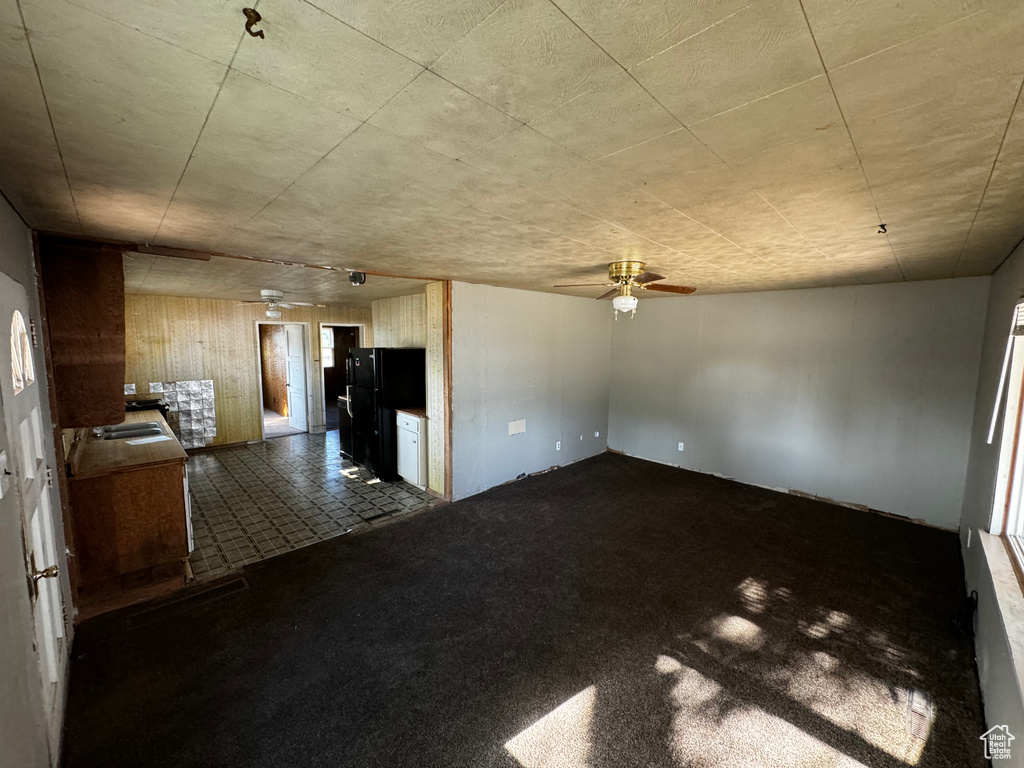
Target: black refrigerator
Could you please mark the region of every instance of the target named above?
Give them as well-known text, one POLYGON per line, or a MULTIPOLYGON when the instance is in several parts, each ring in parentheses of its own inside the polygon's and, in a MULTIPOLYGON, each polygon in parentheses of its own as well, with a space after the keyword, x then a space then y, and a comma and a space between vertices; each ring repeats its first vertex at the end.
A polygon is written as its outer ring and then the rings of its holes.
POLYGON ((339 433, 342 455, 370 471, 381 480, 390 481, 397 480, 397 443, 395 410, 403 408, 424 407, 426 402, 426 364, 425 349, 395 348, 350 348, 346 363, 346 373, 349 420, 344 413, 339 433))

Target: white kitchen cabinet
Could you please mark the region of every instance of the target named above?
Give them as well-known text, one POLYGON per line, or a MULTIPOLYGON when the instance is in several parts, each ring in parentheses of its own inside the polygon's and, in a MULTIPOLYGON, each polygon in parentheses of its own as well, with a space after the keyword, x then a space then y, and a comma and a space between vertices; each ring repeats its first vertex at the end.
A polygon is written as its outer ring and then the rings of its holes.
POLYGON ((410 409, 396 411, 397 441, 397 456, 398 474, 406 481, 422 489, 426 487, 427 480, 426 421, 425 411, 421 409, 410 409))

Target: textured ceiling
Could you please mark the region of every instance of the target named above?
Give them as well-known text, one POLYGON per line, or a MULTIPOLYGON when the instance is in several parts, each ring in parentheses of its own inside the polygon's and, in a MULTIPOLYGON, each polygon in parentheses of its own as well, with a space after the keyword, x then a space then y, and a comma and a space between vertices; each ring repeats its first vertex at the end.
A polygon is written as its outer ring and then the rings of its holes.
POLYGON ((212 0, 0 0, 0 187, 32 226, 54 231, 410 275, 458 279, 535 289, 601 275, 607 261, 639 258, 675 281, 715 292, 940 278, 991 273, 1024 234, 1024 112, 1019 103, 1024 74, 1024 4, 1018 0, 326 0, 258 0, 265 40, 245 35, 241 4, 212 0))
POLYGON ((427 281, 369 275, 362 286, 352 286, 346 274, 298 266, 271 264, 214 256, 208 261, 166 257, 132 252, 123 256, 126 293, 185 296, 214 299, 259 300, 261 289, 273 289, 285 292, 285 301, 300 301, 326 305, 369 306, 373 300, 424 292, 427 281))

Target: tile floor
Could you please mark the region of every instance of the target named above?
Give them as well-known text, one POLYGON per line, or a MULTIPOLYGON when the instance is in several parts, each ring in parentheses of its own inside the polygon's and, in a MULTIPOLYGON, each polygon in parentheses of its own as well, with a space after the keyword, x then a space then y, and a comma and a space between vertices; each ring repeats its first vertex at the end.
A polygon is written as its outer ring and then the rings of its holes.
POLYGON ((373 479, 371 474, 340 457, 337 431, 318 434, 303 433, 256 443, 196 453, 189 457, 188 466, 195 548, 190 559, 197 580, 212 579, 251 563, 399 515, 436 505, 440 500, 407 483, 366 482, 373 479))
POLYGON ((279 437, 285 435, 300 434, 302 430, 293 429, 289 424, 288 417, 277 413, 264 407, 263 416, 263 425, 265 438, 279 437))

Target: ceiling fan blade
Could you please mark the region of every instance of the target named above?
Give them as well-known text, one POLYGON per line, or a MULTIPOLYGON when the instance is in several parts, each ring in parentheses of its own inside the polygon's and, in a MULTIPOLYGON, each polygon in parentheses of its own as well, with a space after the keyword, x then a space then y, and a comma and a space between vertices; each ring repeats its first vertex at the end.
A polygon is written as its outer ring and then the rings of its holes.
POLYGON ((255 304, 260 304, 267 303, 267 301, 265 300, 243 300, 238 303, 255 304))
POLYGON ((601 283, 577 284, 565 284, 552 286, 557 288, 570 287, 587 287, 604 286, 613 285, 613 283, 605 282, 601 283))
POLYGON ((643 289, 647 290, 671 293, 680 294, 691 294, 697 291, 695 287, 671 285, 645 285, 643 289))
POLYGON ((294 304, 293 303, 285 302, 277 302, 276 305, 280 308, 285 308, 289 309, 294 308, 294 304))
POLYGON ((616 287, 596 298, 600 300, 613 297, 619 293, 619 286, 616 287))
POLYGON ((312 303, 306 302, 292 301, 288 303, 293 306, 309 306, 307 307, 317 306, 312 303))
POLYGON ((652 272, 645 272, 635 278, 634 282, 637 284, 643 284, 665 279, 665 277, 652 272))

